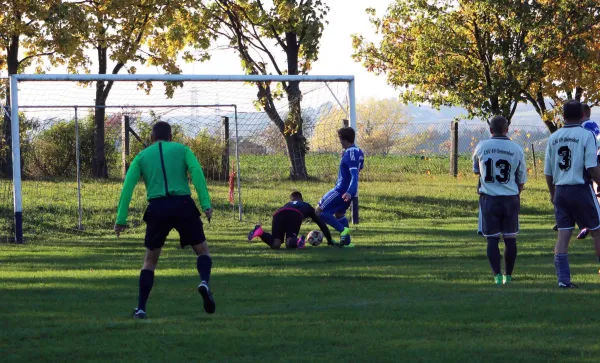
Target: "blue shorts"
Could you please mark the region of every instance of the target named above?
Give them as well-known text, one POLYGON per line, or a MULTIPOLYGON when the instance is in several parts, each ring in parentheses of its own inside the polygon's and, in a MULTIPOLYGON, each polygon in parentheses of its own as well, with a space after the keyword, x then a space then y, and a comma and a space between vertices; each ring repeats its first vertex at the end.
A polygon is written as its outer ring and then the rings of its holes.
POLYGON ((502 235, 509 238, 518 235, 519 229, 520 198, 518 195, 512 196, 491 196, 484 194, 480 194, 479 211, 479 226, 478 230, 486 237, 498 237, 502 235))
POLYGON ((318 202, 318 206, 320 207, 322 211, 334 214, 337 213, 345 213, 348 208, 350 207, 351 201, 348 202, 344 201, 342 197, 343 193, 338 192, 334 188, 324 195, 322 199, 318 202))
POLYGON ((573 230, 576 223, 582 228, 587 228, 591 230, 596 230, 600 229, 600 205, 591 184, 584 184, 580 185, 562 185, 556 186, 554 201, 555 214, 558 230, 573 230))

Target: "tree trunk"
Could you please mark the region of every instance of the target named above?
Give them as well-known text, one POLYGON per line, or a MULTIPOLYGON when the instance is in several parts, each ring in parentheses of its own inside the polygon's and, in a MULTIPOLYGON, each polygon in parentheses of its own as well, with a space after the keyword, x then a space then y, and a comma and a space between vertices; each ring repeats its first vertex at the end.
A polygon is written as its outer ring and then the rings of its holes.
MULTIPOLYGON (((301 104, 302 95, 299 82, 289 82, 286 88, 286 92, 288 97, 288 117, 286 123, 294 134, 284 135, 288 151, 290 162, 290 178, 293 180, 304 180, 308 179, 308 173, 306 168, 305 157, 307 149, 307 141, 303 134, 303 124, 301 104)), ((296 33, 289 31, 286 35, 287 50, 286 50, 288 73, 290 75, 298 75, 299 46, 296 33)))
POLYGON ((285 137, 288 153, 290 161, 290 178, 293 180, 308 180, 308 173, 306 168, 305 157, 306 153, 305 149, 306 147, 305 143, 306 141, 303 136, 298 134, 290 135, 285 137))
MULTIPOLYGON (((13 164, 12 159, 12 131, 11 118, 8 116, 11 111, 10 107, 11 103, 10 87, 7 87, 6 94, 6 100, 5 104, 7 109, 4 113, 3 128, 3 137, 6 144, 6 149, 5 160, 0 160, 1 165, 0 168, 0 173, 5 175, 9 178, 12 178, 13 174, 12 168, 13 164)), ((17 73, 19 64, 18 56, 19 50, 19 36, 11 36, 10 44, 7 50, 7 70, 9 76, 17 73)))
POLYGON ((538 92, 536 96, 536 101, 539 108, 539 111, 540 115, 544 121, 544 123, 550 132, 551 133, 553 133, 558 130, 557 126, 553 122, 544 120, 543 116, 546 113, 547 109, 546 103, 542 92, 538 92))
MULTIPOLYGON (((96 92, 94 120, 94 154, 92 162, 92 173, 95 178, 108 178, 108 171, 105 152, 105 112, 106 98, 105 93, 106 85, 104 81, 98 81, 96 84, 96 92)), ((99 74, 106 74, 107 64, 107 48, 98 45, 99 74)))

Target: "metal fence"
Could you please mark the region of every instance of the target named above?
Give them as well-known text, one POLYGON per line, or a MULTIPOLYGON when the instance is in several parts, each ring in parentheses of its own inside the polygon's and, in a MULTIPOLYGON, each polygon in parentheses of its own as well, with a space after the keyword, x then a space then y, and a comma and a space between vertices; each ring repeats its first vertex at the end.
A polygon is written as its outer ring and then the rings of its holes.
MULTIPOLYGON (((302 113, 302 142, 291 148, 267 114, 255 104, 255 90, 233 85, 199 84, 178 97, 189 102, 166 103, 164 107, 155 99, 115 85, 113 98, 118 101, 127 100, 127 105, 106 108, 104 147, 108 179, 93 179, 94 137, 94 108, 59 106, 82 104, 89 96, 73 85, 62 83, 52 86, 53 93, 42 87, 24 88, 19 92, 24 105, 20 119, 23 186, 24 227, 27 238, 44 237, 48 232, 74 234, 106 233, 112 226, 126 164, 149 143, 150 130, 154 122, 161 120, 171 123, 177 140, 188 145, 200 159, 209 182, 213 205, 218 213, 230 222, 239 219, 239 208, 243 207, 245 221, 264 221, 292 189, 312 190, 311 200, 330 187, 337 177, 341 147, 336 133, 347 117, 347 85, 303 84, 302 113), (291 163, 303 163, 309 181, 289 181, 291 163), (230 107, 203 107, 199 104, 235 104, 238 112, 230 107), (231 198, 231 180, 235 196, 231 198)), ((471 174, 470 157, 477 143, 490 137, 486 123, 459 123, 452 134, 451 122, 408 122, 408 117, 400 112, 384 114, 375 108, 358 108, 357 143, 366 153, 366 164, 360 180, 369 183, 388 183, 401 181, 406 175, 449 175, 452 166, 456 175, 471 174)), ((512 125, 509 136, 525 150, 530 177, 540 176, 545 142, 549 134, 544 126, 526 126, 512 125)), ((9 241, 13 234, 12 180, 2 173, 10 159, 10 150, 1 133, 0 141, 0 240, 9 241)), ((141 187, 136 189, 131 208, 131 226, 140 226, 145 204, 145 189, 141 187)), ((288 106, 287 99, 278 99, 278 114, 285 120, 288 106)))

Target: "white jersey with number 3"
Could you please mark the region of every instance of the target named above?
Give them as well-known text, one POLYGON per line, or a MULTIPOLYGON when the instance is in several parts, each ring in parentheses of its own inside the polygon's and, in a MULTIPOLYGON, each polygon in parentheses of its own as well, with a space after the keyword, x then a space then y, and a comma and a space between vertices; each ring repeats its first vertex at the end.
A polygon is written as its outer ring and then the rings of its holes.
POLYGON ((567 124, 549 137, 546 152, 544 173, 549 176, 553 176, 553 181, 555 185, 577 185, 591 183, 591 179, 587 169, 594 167, 598 165, 596 140, 593 133, 576 124, 567 124))
POLYGON ((527 180, 526 166, 523 149, 507 137, 503 136, 495 136, 490 139, 482 141, 476 146, 473 158, 473 172, 480 174, 480 193, 486 194, 492 196, 511 196, 519 194, 519 184, 524 184, 527 180))

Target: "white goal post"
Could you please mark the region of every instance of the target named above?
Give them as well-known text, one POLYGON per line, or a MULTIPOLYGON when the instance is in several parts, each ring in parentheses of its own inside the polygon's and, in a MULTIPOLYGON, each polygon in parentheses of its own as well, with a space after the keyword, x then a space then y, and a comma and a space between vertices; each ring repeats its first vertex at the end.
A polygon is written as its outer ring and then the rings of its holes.
MULTIPOLYGON (((24 82, 90 82, 103 81, 126 82, 241 82, 245 83, 252 82, 300 82, 305 83, 316 82, 325 83, 329 89, 328 83, 340 82, 348 84, 348 117, 352 128, 357 129, 356 110, 355 81, 354 76, 326 76, 290 75, 188 75, 184 74, 172 75, 148 75, 138 74, 116 75, 88 74, 17 74, 10 76, 10 107, 13 185, 14 225, 14 238, 16 243, 23 243, 23 212, 22 189, 21 160, 21 145, 19 125, 19 83, 24 82)), ((85 107, 94 108, 93 104, 85 107)), ((336 99, 338 105, 340 100, 336 99)))

